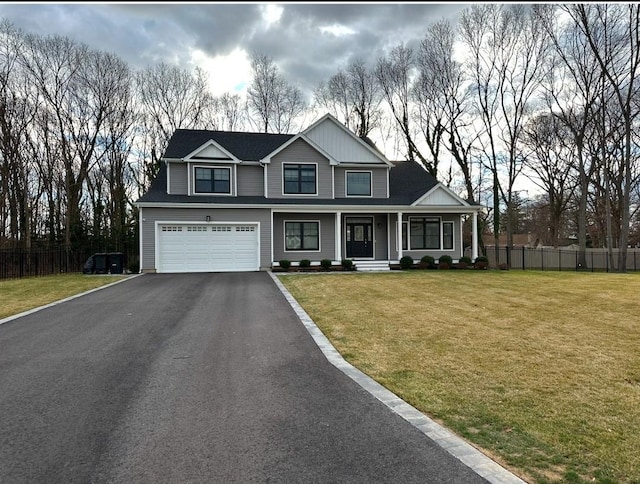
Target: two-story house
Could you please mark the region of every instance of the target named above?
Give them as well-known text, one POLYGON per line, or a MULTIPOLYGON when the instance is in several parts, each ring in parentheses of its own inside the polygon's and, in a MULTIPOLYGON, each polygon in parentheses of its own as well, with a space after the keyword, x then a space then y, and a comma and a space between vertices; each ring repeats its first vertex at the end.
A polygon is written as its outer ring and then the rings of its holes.
POLYGON ((148 191, 136 203, 140 211, 140 267, 143 272, 207 272, 268 270, 285 258, 294 264, 306 258, 316 264, 324 258, 338 264, 344 259, 352 259, 360 270, 369 267, 387 268, 407 254, 417 260, 428 254, 437 259, 446 253, 456 260, 463 255, 462 224, 464 216, 473 219, 472 256, 478 256, 477 215, 482 206, 469 203, 438 182, 415 162, 392 163, 370 143, 356 136, 332 116, 327 114, 302 132, 294 135, 178 129, 169 141, 159 174, 148 191))

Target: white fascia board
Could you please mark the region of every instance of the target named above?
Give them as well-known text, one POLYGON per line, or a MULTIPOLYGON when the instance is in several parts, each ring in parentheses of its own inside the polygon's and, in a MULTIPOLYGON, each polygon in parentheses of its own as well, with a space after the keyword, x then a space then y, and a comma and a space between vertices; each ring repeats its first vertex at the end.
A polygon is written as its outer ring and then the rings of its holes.
POLYGON ((349 134, 355 141, 359 143, 372 153, 375 156, 381 160, 385 165, 393 167, 394 165, 383 155, 374 149, 363 140, 357 136, 347 128, 332 115, 329 113, 327 113, 318 120, 304 130, 301 134, 304 134, 311 131, 314 128, 319 125, 326 120, 330 120, 341 129, 345 132, 349 134))
POLYGON ((457 195, 455 193, 440 182, 439 182, 426 193, 413 202, 411 206, 416 206, 422 201, 430 196, 434 192, 439 189, 443 189, 446 193, 459 202, 462 207, 467 207, 471 206, 469 203, 457 195))
POLYGON ((211 161, 226 163, 240 163, 243 161, 236 157, 223 147, 213 140, 210 140, 205 143, 187 155, 182 159, 185 161, 206 161, 206 159, 194 159, 193 157, 210 146, 214 146, 214 147, 222 152, 231 159, 225 160, 216 159, 211 161))
POLYGON ((323 156, 329 160, 330 165, 338 165, 339 163, 334 159, 323 149, 314 142, 305 136, 301 133, 294 136, 286 142, 267 155, 266 157, 261 160, 260 159, 261 163, 269 164, 272 158, 281 152, 297 140, 301 139, 311 146, 311 147, 317 151, 323 156))

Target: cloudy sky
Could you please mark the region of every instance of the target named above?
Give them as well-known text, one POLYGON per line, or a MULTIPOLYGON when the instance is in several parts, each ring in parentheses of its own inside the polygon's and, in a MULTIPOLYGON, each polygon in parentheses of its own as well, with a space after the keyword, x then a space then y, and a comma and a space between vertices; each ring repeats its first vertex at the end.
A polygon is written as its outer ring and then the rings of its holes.
POLYGON ((117 55, 135 69, 162 62, 177 64, 184 68, 201 67, 209 74, 213 93, 242 92, 250 81, 249 56, 254 52, 270 56, 288 82, 309 93, 323 80, 327 79, 354 59, 362 59, 370 65, 400 42, 417 47, 430 23, 446 18, 454 21, 468 4, 427 2, 417 3, 308 3, 234 3, 226 2, 158 3, 113 2, 106 3, 0 3, 0 19, 7 19, 23 31, 44 35, 61 35, 117 55))

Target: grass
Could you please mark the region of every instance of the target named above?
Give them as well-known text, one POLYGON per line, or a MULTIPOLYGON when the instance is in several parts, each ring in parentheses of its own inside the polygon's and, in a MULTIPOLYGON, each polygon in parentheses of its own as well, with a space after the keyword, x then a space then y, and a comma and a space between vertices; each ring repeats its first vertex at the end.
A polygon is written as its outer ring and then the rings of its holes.
POLYGON ((95 288, 114 282, 122 278, 124 276, 102 276, 75 274, 56 275, 6 280, 0 280, 0 320, 7 317, 95 288))
POLYGON ((640 274, 623 274, 511 271, 395 271, 391 273, 363 274, 281 275, 280 279, 345 359, 433 419, 440 422, 527 481, 538 483, 573 482, 640 483, 640 274))

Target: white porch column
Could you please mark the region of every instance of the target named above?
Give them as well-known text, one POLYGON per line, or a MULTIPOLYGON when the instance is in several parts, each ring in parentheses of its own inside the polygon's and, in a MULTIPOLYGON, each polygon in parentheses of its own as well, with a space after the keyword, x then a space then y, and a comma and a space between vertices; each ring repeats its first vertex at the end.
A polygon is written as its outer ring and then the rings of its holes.
POLYGON ((472 261, 473 263, 478 256, 478 236, 477 232, 478 226, 478 215, 475 210, 472 215, 472 261))
POLYGON ((402 240, 402 212, 398 212, 397 215, 397 237, 396 237, 398 253, 398 260, 399 260, 403 257, 402 240))
POLYGON ((335 261, 341 262, 342 258, 341 229, 341 212, 337 212, 335 222, 335 261))

